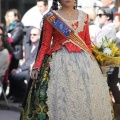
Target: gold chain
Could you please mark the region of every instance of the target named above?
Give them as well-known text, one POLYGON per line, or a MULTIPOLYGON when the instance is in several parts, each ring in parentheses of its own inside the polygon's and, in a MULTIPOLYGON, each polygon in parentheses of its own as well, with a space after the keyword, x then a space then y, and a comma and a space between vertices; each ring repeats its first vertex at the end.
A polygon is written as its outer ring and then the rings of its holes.
MULTIPOLYGON (((66 12, 67 11, 62 11, 65 12, 66 14, 69 18, 72 16, 72 15, 74 11, 69 12, 69 11, 66 12)), ((62 8, 60 9, 62 10, 62 8)))
POLYGON ((72 15, 73 11, 69 12, 66 12, 67 16, 70 18, 72 15))

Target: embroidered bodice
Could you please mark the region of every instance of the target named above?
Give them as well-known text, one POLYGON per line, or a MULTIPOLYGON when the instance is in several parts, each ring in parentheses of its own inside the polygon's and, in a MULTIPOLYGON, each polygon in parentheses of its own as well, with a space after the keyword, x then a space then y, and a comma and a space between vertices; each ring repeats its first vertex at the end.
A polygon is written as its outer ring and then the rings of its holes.
MULTIPOLYGON (((47 20, 44 20, 43 23, 44 23, 43 26, 44 24, 43 31, 43 36, 41 45, 41 49, 39 50, 37 58, 35 63, 33 67, 33 69, 38 68, 38 69, 40 68, 45 55, 45 54, 49 54, 50 55, 51 53, 56 51, 62 48, 63 44, 66 47, 69 52, 80 52, 82 51, 79 47, 75 45, 64 37, 60 32, 59 34, 59 31, 54 28, 47 20)), ((79 12, 78 19, 76 20, 72 20, 68 21, 62 18, 64 22, 65 22, 73 27, 75 31, 85 42, 87 46, 91 49, 91 45, 89 33, 88 22, 88 14, 87 16, 84 12, 80 11, 79 12)), ((58 13, 56 11, 55 13, 60 17, 58 13)))

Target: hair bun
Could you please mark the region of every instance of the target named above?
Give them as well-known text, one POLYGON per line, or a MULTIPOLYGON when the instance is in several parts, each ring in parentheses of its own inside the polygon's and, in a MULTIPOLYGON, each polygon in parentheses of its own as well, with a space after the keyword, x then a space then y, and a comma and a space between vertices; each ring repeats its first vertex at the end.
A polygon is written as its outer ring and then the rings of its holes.
POLYGON ((51 9, 56 10, 58 10, 58 0, 53 0, 53 3, 51 9))

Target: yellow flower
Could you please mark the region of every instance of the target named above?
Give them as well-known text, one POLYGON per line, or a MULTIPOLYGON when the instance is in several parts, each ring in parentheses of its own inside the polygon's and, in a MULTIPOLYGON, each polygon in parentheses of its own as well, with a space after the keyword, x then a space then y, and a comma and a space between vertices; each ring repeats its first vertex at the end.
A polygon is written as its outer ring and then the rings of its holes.
POLYGON ((98 61, 103 61, 104 59, 101 55, 97 55, 96 58, 98 61))
POLYGON ((93 45, 95 46, 92 47, 93 53, 95 57, 102 67, 103 66, 120 66, 120 50, 116 47, 118 46, 114 43, 114 39, 112 42, 109 42, 109 40, 106 36, 105 39, 102 39, 102 43, 96 43, 98 44, 94 43, 93 45))
MULTIPOLYGON (((104 39, 102 39, 102 43, 95 43, 93 47, 93 50, 97 50, 98 52, 101 52, 107 55, 112 56, 112 57, 120 56, 120 52, 118 52, 119 50, 114 42, 114 40, 112 42, 109 42, 108 38, 106 37, 104 39), (111 51, 111 52, 109 52, 109 54, 108 54, 108 50, 106 51, 106 49, 109 49, 109 51, 111 51), (101 47, 98 47, 98 44, 100 44, 101 47), (106 52, 105 51, 106 51, 106 52)), ((99 58, 99 57, 98 57, 99 58)))

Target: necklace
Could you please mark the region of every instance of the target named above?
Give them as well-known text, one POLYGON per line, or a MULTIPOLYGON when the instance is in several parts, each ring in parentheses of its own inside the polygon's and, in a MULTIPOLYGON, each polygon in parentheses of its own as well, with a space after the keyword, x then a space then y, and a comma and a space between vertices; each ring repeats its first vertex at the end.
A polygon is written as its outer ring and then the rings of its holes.
POLYGON ((69 18, 72 16, 73 11, 69 12, 68 10, 66 13, 69 18))
POLYGON ((64 13, 64 14, 68 16, 69 19, 72 15, 74 11, 75 10, 68 11, 61 9, 64 13))

